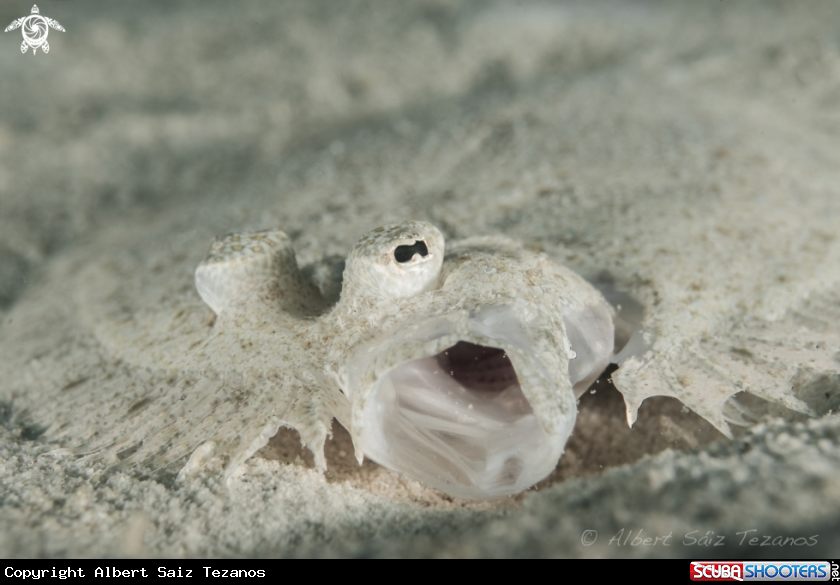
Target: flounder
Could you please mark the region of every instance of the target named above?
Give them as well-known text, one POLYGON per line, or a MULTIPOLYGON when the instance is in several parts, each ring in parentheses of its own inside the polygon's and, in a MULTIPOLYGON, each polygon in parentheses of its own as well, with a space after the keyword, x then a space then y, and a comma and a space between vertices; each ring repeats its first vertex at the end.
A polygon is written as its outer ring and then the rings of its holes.
MULTIPOLYGON (((635 321, 620 316, 598 289, 571 270, 503 236, 471 237, 445 245, 442 233, 428 222, 407 221, 375 229, 355 244, 344 262, 328 259, 300 270, 290 238, 279 229, 236 234, 217 239, 192 276, 189 253, 162 270, 153 256, 119 252, 97 262, 80 255, 51 276, 71 292, 72 303, 46 302, 44 294, 20 305, 10 336, 18 359, 7 360, 17 411, 46 429, 46 436, 84 455, 151 471, 174 465, 191 474, 213 456, 225 456, 228 475, 261 448, 283 426, 295 428, 314 455, 316 467, 325 470, 324 445, 334 418, 350 432, 359 463, 366 457, 453 496, 479 500, 520 493, 553 472, 576 422, 576 401, 611 361, 622 363, 615 377, 628 405, 628 422, 632 424, 639 404, 649 395, 674 395, 728 435, 727 420, 746 425, 758 406, 728 400, 744 388, 787 408, 814 415, 825 401, 815 400, 813 384, 789 385, 797 371, 780 359, 783 353, 810 351, 813 367, 832 369, 832 333, 788 325, 788 338, 774 341, 774 328, 757 322, 732 338, 749 342, 748 350, 713 353, 714 359, 686 349, 656 369, 655 339, 635 321), (32 332, 67 318, 71 312, 81 325, 58 344, 32 332), (725 367, 742 374, 744 386, 712 384, 725 367), (78 409, 93 410, 99 423, 94 429, 73 420, 78 409), (771 369, 748 365, 758 359, 775 364, 771 369), (695 384, 686 384, 688 370, 695 384)), ((804 319, 809 307, 804 306, 794 317, 804 319)))
MULTIPOLYGON (((267 443, 282 425, 295 428, 315 456, 317 468, 325 469, 324 444, 334 417, 351 433, 359 462, 366 457, 452 495, 477 500, 518 493, 544 478, 554 469, 575 423, 577 397, 604 369, 613 355, 613 310, 598 290, 572 271, 501 236, 470 238, 445 246, 441 231, 426 222, 409 221, 378 228, 361 239, 346 258, 339 299, 334 303, 299 268, 289 237, 278 229, 218 238, 195 272, 196 290, 214 313, 210 316, 195 294, 181 296, 176 312, 169 311, 175 291, 162 290, 142 277, 149 267, 125 254, 86 266, 72 281, 89 324, 112 369, 130 365, 134 371, 146 371, 136 393, 121 386, 122 376, 76 374, 71 381, 41 380, 37 392, 27 392, 30 413, 50 426, 47 434, 82 453, 154 470, 180 460, 188 473, 212 455, 227 455, 229 472, 267 443), (98 409, 101 426, 92 430, 72 423, 74 408, 98 409), (33 398, 56 405, 48 409, 34 407, 33 398)), ((30 383, 38 378, 38 360, 29 359, 30 383)))

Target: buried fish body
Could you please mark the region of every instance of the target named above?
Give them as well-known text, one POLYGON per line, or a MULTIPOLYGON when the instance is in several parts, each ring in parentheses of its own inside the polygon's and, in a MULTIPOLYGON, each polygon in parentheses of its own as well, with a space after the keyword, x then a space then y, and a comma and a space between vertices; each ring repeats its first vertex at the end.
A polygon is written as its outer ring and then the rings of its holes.
POLYGON ((577 391, 585 389, 608 364, 613 348, 612 310, 597 290, 575 274, 503 237, 476 238, 453 244, 445 256, 443 235, 434 227, 424 222, 406 222, 376 229, 355 245, 346 262, 339 301, 327 308, 314 287, 304 282, 283 232, 234 235, 217 242, 208 259, 196 270, 196 285, 203 299, 218 315, 219 344, 267 327, 286 332, 277 337, 279 355, 291 355, 306 342, 305 369, 297 377, 318 379, 305 389, 278 388, 278 393, 306 394, 289 398, 288 407, 237 459, 252 455, 281 424, 295 427, 315 454, 317 465, 324 468, 323 445, 333 416, 351 432, 359 462, 366 457, 452 495, 476 500, 518 493, 548 475, 556 465, 574 425, 577 391))
MULTIPOLYGON (((343 263, 328 259, 299 268, 289 237, 278 229, 218 238, 192 276, 196 253, 187 237, 155 255, 121 252, 93 262, 83 253, 69 257, 45 277, 44 286, 15 308, 13 325, 6 325, 1 374, 10 390, 16 415, 51 441, 116 466, 155 470, 174 465, 188 475, 216 455, 226 458, 228 476, 269 441, 282 425, 296 429, 322 471, 327 467, 323 449, 334 417, 350 432, 359 462, 366 457, 452 496, 480 500, 520 493, 553 471, 576 421, 576 400, 612 360, 621 364, 614 378, 628 405, 628 422, 646 396, 673 395, 727 434, 723 406, 745 386, 713 384, 724 356, 758 396, 808 414, 820 414, 805 403, 807 385, 790 387, 793 366, 779 360, 797 346, 769 335, 782 325, 758 323, 732 333, 747 349, 733 354, 731 342, 716 352, 658 353, 655 341, 623 320, 595 287, 569 269, 502 236, 475 237, 445 244, 440 231, 426 222, 403 222, 374 230, 360 240, 343 263), (749 350, 750 359, 778 364, 771 370, 761 370, 736 359, 749 350), (80 424, 79 411, 98 424, 80 424)), ((786 336, 810 352, 812 367, 834 368, 832 344, 797 341, 808 333, 797 327, 786 336)))
POLYGON ((574 272, 501 236, 479 237, 446 244, 439 230, 425 222, 409 221, 376 229, 361 239, 341 264, 299 268, 289 237, 277 229, 218 238, 195 272, 193 288, 186 283, 184 267, 162 276, 156 264, 123 254, 102 262, 79 261, 56 279, 72 279, 74 307, 33 303, 33 321, 60 322, 69 309, 80 325, 62 351, 34 347, 31 335, 10 346, 26 364, 16 411, 43 427, 46 437, 89 457, 102 458, 114 465, 151 470, 176 465, 187 475, 215 456, 225 456, 229 475, 264 445, 282 426, 293 427, 314 455, 316 467, 325 470, 324 445, 334 418, 350 432, 359 462, 366 457, 453 496, 479 500, 519 493, 553 471, 576 421, 576 398, 604 370, 613 354, 613 309, 597 290, 574 272), (79 424, 71 413, 96 410, 97 428, 79 424), (60 381, 49 374, 63 371, 60 381))

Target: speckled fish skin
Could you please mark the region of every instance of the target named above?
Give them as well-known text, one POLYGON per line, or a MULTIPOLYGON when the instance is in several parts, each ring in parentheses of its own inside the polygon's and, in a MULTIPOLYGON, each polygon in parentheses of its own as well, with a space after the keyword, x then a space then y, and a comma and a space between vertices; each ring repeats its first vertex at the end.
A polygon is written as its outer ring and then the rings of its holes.
MULTIPOLYGON (((573 356, 562 318, 586 307, 599 307, 610 327, 612 310, 596 289, 570 270, 502 236, 472 238, 448 245, 445 260, 443 235, 427 222, 410 221, 379 228, 361 239, 348 255, 341 297, 332 307, 299 271, 290 239, 278 229, 218 238, 194 275, 198 291, 216 317, 184 289, 165 291, 143 280, 144 263, 121 253, 108 261, 91 263, 72 277, 80 317, 92 330, 91 346, 98 345, 109 371, 129 364, 135 387, 120 385, 127 377, 101 371, 97 376, 69 373, 69 382, 39 378, 37 358, 26 366, 29 387, 27 413, 48 426, 48 436, 85 454, 153 470, 191 456, 181 473, 194 471, 213 455, 228 455, 228 474, 261 448, 281 425, 294 427, 314 454, 317 467, 325 469, 323 447, 334 417, 355 436, 362 430, 359 414, 377 377, 399 363, 437 353, 460 341, 492 343, 469 329, 467 319, 477 311, 510 306, 535 343, 533 355, 514 346, 502 345, 511 359, 524 392, 545 432, 558 444, 558 457, 575 421, 576 399, 569 376, 569 360, 573 356), (395 247, 420 241, 428 243, 428 255, 401 266, 393 259, 395 247), (74 408, 98 409, 102 423, 96 430, 72 424, 74 408), (405 338, 359 368, 361 354, 375 350, 397 334, 405 338), (447 334, 431 337, 413 333, 447 322, 447 334), (53 406, 39 409, 34 405, 46 399, 53 406)), ((72 351, 84 352, 86 344, 76 340, 72 351)), ((360 462, 365 454, 357 448, 360 462)))
MULTIPOLYGON (((130 410, 184 406, 179 397, 200 372, 159 370, 152 358, 163 350, 178 356, 203 337, 215 314, 197 296, 192 275, 216 235, 281 226, 288 231, 304 271, 324 255, 344 257, 362 233, 409 216, 430 221, 452 239, 502 233, 595 281, 602 276, 639 301, 652 347, 614 374, 624 392, 695 393, 695 407, 708 390, 771 387, 797 394, 820 378, 838 413, 840 304, 840 159, 838 155, 840 52, 835 3, 717 2, 386 2, 311 2, 151 4, 130 18, 99 3, 73 2, 74 16, 93 33, 74 34, 73 57, 33 61, 11 48, 0 55, 5 62, 0 133, 0 395, 22 419, 52 426, 43 439, 104 433, 130 410), (155 329, 162 347, 141 344, 147 329, 155 329), (108 291, 118 279, 124 288, 107 304, 108 291), (112 344, 118 326, 135 332, 112 344)), ((751 430, 743 441, 704 447, 710 439, 683 441, 653 421, 672 421, 674 431, 696 440, 694 416, 669 417, 666 400, 645 400, 632 431, 610 424, 584 434, 593 442, 572 450, 589 469, 559 474, 556 483, 517 499, 520 509, 466 514, 424 489, 418 498, 398 477, 370 465, 326 481, 295 460, 297 444, 276 462, 273 445, 245 464, 230 494, 207 493, 203 476, 189 480, 203 492, 122 475, 100 487, 86 478, 100 466, 57 456, 35 457, 34 431, 7 421, 8 404, 0 405, 0 482, 4 498, 0 544, 5 556, 574 556, 680 556, 684 547, 608 547, 608 537, 631 525, 678 535, 702 526, 724 535, 757 527, 757 534, 826 535, 813 550, 836 554, 840 495, 838 415, 803 424, 777 421, 751 430), (123 548, 126 521, 133 513, 150 519, 145 548, 123 548), (598 545, 582 547, 581 532, 599 529, 598 545), (665 452, 638 462, 642 452, 662 448, 693 450, 665 452)), ((596 395, 581 398, 581 411, 599 407, 612 392, 601 382, 596 395)), ((733 555, 743 553, 736 537, 726 537, 733 555)))
MULTIPOLYGON (((173 464, 185 474, 199 469, 211 456, 226 455, 228 475, 264 445, 281 425, 294 427, 314 455, 317 468, 326 469, 323 447, 334 417, 356 437, 362 432, 360 417, 375 379, 394 365, 417 357, 432 355, 461 340, 492 344, 471 334, 465 318, 480 307, 515 306, 540 343, 538 361, 551 371, 549 384, 533 357, 506 347, 542 427, 563 446, 575 420, 575 393, 568 378, 571 353, 563 316, 585 306, 599 306, 611 311, 599 292, 574 272, 502 236, 470 237, 444 246, 440 231, 426 222, 403 222, 372 231, 351 250, 344 268, 342 297, 333 303, 321 292, 335 286, 326 278, 316 286, 300 273, 290 238, 279 229, 219 237, 193 277, 197 251, 191 240, 173 240, 171 257, 120 252, 92 263, 84 252, 70 257, 14 312, 14 322, 6 328, 6 377, 18 415, 45 428, 47 439, 114 464, 153 470, 173 464), (383 270, 396 245, 410 245, 423 237, 435 262, 432 279, 419 275, 407 289, 393 286, 402 279, 383 270), (451 334, 411 339, 412 333, 445 321, 451 334), (98 427, 76 424, 76 412, 97 412, 98 427), (70 291, 70 303, 49 293, 60 286, 70 291), (359 355, 380 352, 360 370, 359 355), (36 334, 54 327, 59 340, 36 334), (399 345, 385 343, 401 335, 399 345)), ((628 422, 633 423, 636 408, 648 395, 674 395, 726 433, 729 429, 723 413, 726 400, 744 388, 794 410, 818 415, 819 407, 804 401, 807 384, 791 385, 799 362, 808 359, 810 371, 831 371, 835 366, 831 329, 802 327, 809 315, 831 312, 833 302, 817 295, 775 321, 753 319, 734 329, 728 342, 710 339, 657 352, 657 339, 639 332, 642 350, 626 356, 614 377, 628 404, 628 422), (742 384, 722 384, 722 359, 725 367, 741 376, 742 384), (764 369, 749 365, 751 361, 777 365, 764 369)))

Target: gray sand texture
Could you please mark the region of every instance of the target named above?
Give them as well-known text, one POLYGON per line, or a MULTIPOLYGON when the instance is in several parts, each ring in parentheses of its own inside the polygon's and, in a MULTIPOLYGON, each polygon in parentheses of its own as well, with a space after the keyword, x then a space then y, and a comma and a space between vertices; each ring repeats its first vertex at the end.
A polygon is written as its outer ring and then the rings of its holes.
MULTIPOLYGON (((420 0, 411 2, 157 3, 54 2, 38 6, 67 30, 50 32, 50 54, 19 54, 20 32, 0 34, 0 475, 0 555, 7 557, 173 556, 302 557, 830 557, 840 544, 840 301, 840 6, 834 3, 504 2, 420 0), (177 372, 167 371, 135 340, 183 321, 204 323, 212 317, 195 292, 193 274, 215 235, 281 226, 292 239, 300 266, 319 277, 327 297, 340 291, 339 262, 362 235, 378 226, 406 219, 428 220, 450 240, 486 235, 508 236, 595 282, 644 332, 631 357, 606 373, 578 402, 578 423, 555 472, 529 491, 503 500, 477 503, 451 498, 368 461, 358 466, 349 433, 334 422, 322 475, 295 430, 283 429, 226 481, 221 458, 180 479, 177 464, 151 476, 95 458, 78 458, 73 446, 116 428, 136 403, 178 401, 177 372), (630 430, 624 400, 639 415, 630 430), (737 393, 742 412, 726 401, 737 393)), ((0 22, 29 14, 29 5, 0 6, 0 22)))

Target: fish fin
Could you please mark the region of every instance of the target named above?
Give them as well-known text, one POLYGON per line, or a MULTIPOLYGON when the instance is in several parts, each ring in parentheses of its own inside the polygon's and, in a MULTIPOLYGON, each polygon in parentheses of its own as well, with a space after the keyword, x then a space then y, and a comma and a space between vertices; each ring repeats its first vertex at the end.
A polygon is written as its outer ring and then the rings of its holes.
POLYGON ((768 402, 780 405, 789 411, 815 417, 837 409, 840 404, 840 336, 837 325, 840 321, 840 299, 832 292, 806 298, 777 321, 748 318, 729 331, 720 335, 625 360, 613 377, 616 386, 623 394, 626 402, 628 423, 632 426, 641 403, 650 396, 669 396, 677 398, 725 434, 732 435, 724 413, 727 401, 737 393, 746 392, 768 402))

